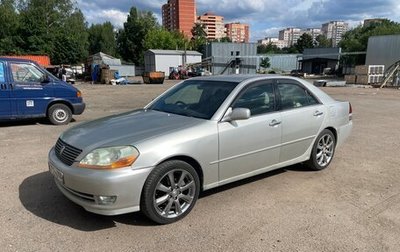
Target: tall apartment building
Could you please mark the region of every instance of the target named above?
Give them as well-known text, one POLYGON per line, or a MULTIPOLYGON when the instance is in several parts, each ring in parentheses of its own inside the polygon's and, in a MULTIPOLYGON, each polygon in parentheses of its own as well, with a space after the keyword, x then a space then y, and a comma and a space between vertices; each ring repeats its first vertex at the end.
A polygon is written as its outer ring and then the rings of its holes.
POLYGON ((313 39, 313 41, 316 41, 316 39, 319 35, 323 34, 322 33, 321 29, 317 28, 308 28, 304 30, 303 29, 303 33, 309 34, 313 39))
POLYGON ((206 13, 200 16, 198 16, 197 21, 198 23, 202 24, 207 35, 207 39, 210 40, 218 40, 226 36, 225 32, 224 19, 222 16, 219 16, 209 12, 206 13))
POLYGON ((270 37, 266 37, 265 39, 258 40, 258 44, 266 45, 270 44, 274 45, 278 48, 282 49, 288 47, 288 42, 284 40, 280 40, 279 38, 270 37))
POLYGON ((297 41, 303 33, 301 29, 297 28, 286 28, 286 29, 279 31, 279 40, 282 40, 287 41, 288 47, 292 46, 297 43, 297 41))
POLYGON ((332 41, 332 47, 337 47, 339 43, 342 38, 342 36, 348 29, 348 23, 346 23, 342 21, 331 21, 322 25, 322 32, 326 37, 327 39, 331 39, 332 41))
POLYGON ((195 0, 168 0, 168 2, 162 6, 162 19, 163 27, 170 31, 179 31, 184 33, 187 37, 191 38, 192 36, 191 31, 196 21, 196 9, 195 0))
POLYGON ((374 18, 372 19, 365 19, 363 23, 363 26, 366 27, 370 26, 371 25, 381 24, 382 23, 386 20, 388 19, 380 18, 374 18))
POLYGON ((225 24, 226 33, 227 37, 231 39, 233 43, 249 43, 250 33, 248 24, 234 23, 228 23, 230 24, 225 24))

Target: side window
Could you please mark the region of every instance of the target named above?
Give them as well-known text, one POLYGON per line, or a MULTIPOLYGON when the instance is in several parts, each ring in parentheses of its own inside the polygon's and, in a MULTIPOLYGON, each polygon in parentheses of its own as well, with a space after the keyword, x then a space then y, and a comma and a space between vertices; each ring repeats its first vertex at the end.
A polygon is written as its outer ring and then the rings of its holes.
POLYGON ((291 84, 281 83, 279 84, 278 85, 278 90, 280 95, 281 103, 281 109, 283 110, 302 107, 312 105, 318 104, 318 102, 313 96, 309 94, 307 90, 298 85, 294 84, 291 84))
POLYGON ((252 116, 266 113, 271 112, 275 110, 275 97, 273 87, 273 85, 268 83, 269 84, 263 84, 254 86, 249 88, 243 93, 238 97, 232 106, 232 108, 246 108, 250 109, 252 116))
POLYGON ((14 81, 27 83, 27 84, 31 83, 40 82, 43 80, 43 73, 33 65, 21 63, 11 63, 11 68, 12 74, 14 81))
POLYGON ((0 83, 4 83, 5 81, 5 75, 4 66, 2 62, 0 62, 0 83))

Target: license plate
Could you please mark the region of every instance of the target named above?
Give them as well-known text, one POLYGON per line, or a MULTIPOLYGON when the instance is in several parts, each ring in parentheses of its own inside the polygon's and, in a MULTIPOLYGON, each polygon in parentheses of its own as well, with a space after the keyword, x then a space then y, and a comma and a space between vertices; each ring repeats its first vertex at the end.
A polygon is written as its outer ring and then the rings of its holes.
POLYGON ((56 179, 61 183, 63 184, 64 182, 64 176, 62 172, 57 169, 51 164, 49 162, 49 170, 50 172, 55 178, 56 179))

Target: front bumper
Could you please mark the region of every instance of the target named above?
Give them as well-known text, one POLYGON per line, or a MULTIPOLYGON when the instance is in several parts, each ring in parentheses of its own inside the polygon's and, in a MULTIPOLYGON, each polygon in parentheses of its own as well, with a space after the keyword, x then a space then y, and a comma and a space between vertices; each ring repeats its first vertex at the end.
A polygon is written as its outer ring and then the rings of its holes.
POLYGON ((72 201, 81 206, 89 212, 105 215, 115 215, 138 211, 140 210, 140 197, 143 186, 153 167, 135 170, 131 168, 123 168, 110 171, 104 171, 79 168, 73 166, 68 166, 61 162, 56 156, 53 147, 49 154, 49 165, 63 174, 62 180, 55 178, 56 185, 63 194, 72 201), (116 202, 110 205, 102 205, 96 202, 95 196, 116 196, 116 202))
POLYGON ((83 113, 85 109, 86 106, 84 102, 80 103, 74 104, 72 104, 73 110, 73 114, 75 115, 79 115, 83 113))

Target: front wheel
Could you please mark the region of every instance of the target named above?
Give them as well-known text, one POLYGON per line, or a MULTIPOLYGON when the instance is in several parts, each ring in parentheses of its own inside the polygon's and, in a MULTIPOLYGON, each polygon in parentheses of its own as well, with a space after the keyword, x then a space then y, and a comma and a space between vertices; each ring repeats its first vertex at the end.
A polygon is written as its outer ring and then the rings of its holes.
POLYGON ((198 198, 200 187, 200 182, 198 174, 192 166, 185 162, 178 160, 170 160, 159 165, 152 171, 147 179, 143 188, 141 200, 141 211, 150 219, 159 224, 168 224, 179 220, 186 216, 193 208, 198 198))
POLYGON ((48 118, 51 123, 55 125, 63 125, 67 124, 71 121, 72 117, 72 113, 70 108, 64 104, 53 104, 48 110, 48 118))
POLYGON ((336 145, 336 141, 335 137, 331 131, 327 129, 324 129, 317 138, 314 144, 310 159, 306 162, 307 166, 313 170, 321 170, 327 168, 332 160, 334 155, 336 145))

